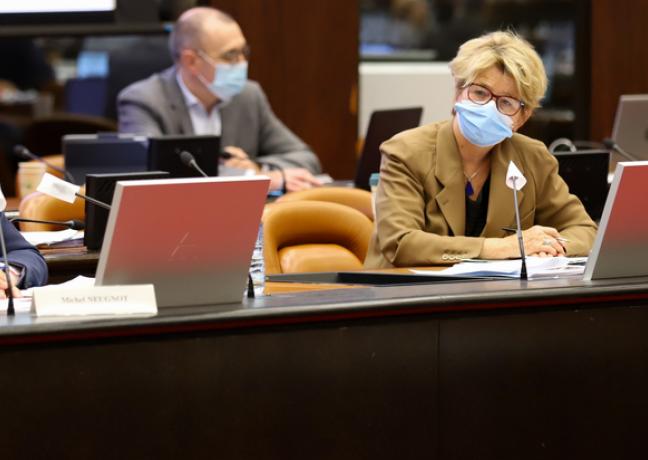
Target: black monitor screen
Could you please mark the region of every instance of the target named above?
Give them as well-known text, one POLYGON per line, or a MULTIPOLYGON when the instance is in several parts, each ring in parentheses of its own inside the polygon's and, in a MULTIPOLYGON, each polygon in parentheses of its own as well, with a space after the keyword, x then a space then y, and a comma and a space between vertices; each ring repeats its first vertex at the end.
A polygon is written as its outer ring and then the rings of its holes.
POLYGON ((608 191, 609 152, 605 150, 585 150, 574 152, 555 152, 554 154, 558 160, 559 166, 559 173, 568 185, 570 192, 580 199, 591 218, 596 221, 600 220, 608 191))
POLYGON ((171 177, 200 177, 199 172, 181 163, 180 153, 186 151, 192 154, 200 168, 209 176, 217 176, 220 145, 220 138, 216 136, 202 135, 204 136, 167 136, 153 137, 149 139, 149 170, 169 171, 171 177))

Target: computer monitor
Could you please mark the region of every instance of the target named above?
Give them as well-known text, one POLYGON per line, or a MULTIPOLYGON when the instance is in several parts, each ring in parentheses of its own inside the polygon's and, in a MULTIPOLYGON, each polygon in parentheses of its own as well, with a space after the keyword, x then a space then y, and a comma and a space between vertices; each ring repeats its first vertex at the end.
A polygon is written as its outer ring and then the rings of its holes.
POLYGON ((247 281, 251 258, 270 181, 267 176, 167 179, 117 182, 96 275, 96 285, 154 284, 158 307, 198 305, 241 302, 247 281))
POLYGON ((559 163, 559 174, 567 184, 571 193, 575 195, 580 199, 589 215, 593 220, 598 221, 601 217, 608 191, 609 152, 605 150, 584 150, 573 152, 553 152, 559 163))
POLYGON ((199 167, 209 176, 217 176, 220 147, 220 137, 211 135, 154 136, 149 139, 149 170, 157 170, 170 172, 171 177, 200 177, 199 173, 181 162, 179 154, 183 151, 187 151, 193 155, 199 167))
POLYGON ((648 276, 648 215, 643 207, 646 197, 646 184, 648 184, 648 161, 639 162, 618 162, 593 247, 585 268, 584 280, 608 278, 648 276))
POLYGON ((66 170, 72 177, 76 185, 84 185, 86 174, 100 174, 148 171, 148 141, 146 137, 128 134, 106 133, 98 134, 82 134, 64 135, 63 140, 63 151, 66 170))
POLYGON ((648 160, 648 94, 640 94, 638 95, 623 95, 620 97, 615 118, 612 136, 614 140, 624 151, 633 156, 635 160, 648 160))
MULTIPOLYGON (((119 181, 126 181, 169 178, 169 173, 161 171, 151 171, 149 172, 121 173, 111 174, 90 174, 86 175, 86 195, 109 205, 112 201, 116 184, 119 181)), ((98 206, 86 200, 85 205, 85 220, 84 245, 90 250, 97 250, 101 248, 104 236, 109 213, 106 209, 98 206)))
POLYGON ((368 127, 362 152, 358 162, 354 181, 355 187, 367 190, 370 188, 369 180, 372 173, 379 172, 381 159, 380 146, 383 142, 389 139, 398 133, 419 126, 423 108, 421 107, 399 109, 381 110, 374 111, 371 116, 368 127))

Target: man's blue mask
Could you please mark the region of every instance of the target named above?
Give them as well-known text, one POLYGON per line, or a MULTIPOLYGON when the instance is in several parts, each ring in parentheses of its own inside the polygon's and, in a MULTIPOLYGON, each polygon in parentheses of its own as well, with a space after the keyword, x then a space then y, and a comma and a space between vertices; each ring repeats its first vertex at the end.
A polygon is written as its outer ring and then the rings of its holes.
POLYGON ((242 92, 247 81, 248 61, 243 61, 233 64, 219 63, 215 63, 205 55, 205 53, 200 52, 204 59, 215 68, 215 74, 213 80, 210 82, 205 81, 202 77, 199 77, 211 92, 217 96, 222 102, 227 103, 235 96, 242 92))
POLYGON ((498 111, 494 100, 489 101, 487 104, 481 105, 468 100, 457 102, 454 107, 458 118, 459 126, 462 134, 471 144, 482 147, 487 147, 500 143, 503 139, 512 137, 512 121, 511 117, 503 114, 498 111))

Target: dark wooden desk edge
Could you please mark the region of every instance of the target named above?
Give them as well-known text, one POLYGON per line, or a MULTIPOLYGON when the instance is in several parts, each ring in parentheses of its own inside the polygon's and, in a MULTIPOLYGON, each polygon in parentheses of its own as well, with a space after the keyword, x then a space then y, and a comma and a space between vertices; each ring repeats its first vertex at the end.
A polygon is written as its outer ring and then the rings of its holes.
POLYGON ((624 306, 648 303, 648 278, 633 278, 621 280, 606 280, 587 282, 577 280, 551 280, 535 281, 531 286, 519 287, 522 282, 515 280, 471 283, 472 293, 467 293, 465 283, 447 283, 439 294, 439 284, 406 286, 408 296, 401 295, 404 286, 376 287, 281 295, 246 301, 241 304, 232 304, 162 309, 155 317, 128 317, 101 319, 61 321, 43 320, 25 315, 0 319, 0 343, 11 344, 92 340, 152 335, 195 333, 222 330, 231 330, 347 320, 469 312, 482 314, 490 312, 525 311, 552 308, 580 309, 601 306, 624 306))

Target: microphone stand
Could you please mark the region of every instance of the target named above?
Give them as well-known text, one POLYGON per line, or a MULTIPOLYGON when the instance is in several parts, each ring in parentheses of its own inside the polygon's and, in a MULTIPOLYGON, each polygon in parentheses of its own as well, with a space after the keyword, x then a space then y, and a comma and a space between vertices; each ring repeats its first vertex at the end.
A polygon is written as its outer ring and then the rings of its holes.
POLYGON ((634 155, 632 155, 625 150, 611 138, 607 138, 603 140, 604 146, 610 150, 612 150, 618 153, 622 156, 628 160, 633 161, 639 161, 634 155))
POLYGON ((24 159, 29 160, 34 160, 44 164, 49 168, 60 173, 64 175, 65 179, 70 182, 74 183, 74 179, 72 175, 66 170, 51 163, 36 155, 30 151, 25 147, 21 145, 17 145, 14 149, 14 153, 18 156, 24 159))
POLYGON ((76 196, 93 204, 103 208, 109 211, 111 210, 111 206, 105 203, 90 197, 86 195, 81 194, 77 192, 76 191, 75 196, 76 196))
POLYGON ((521 266, 520 279, 527 280, 528 278, 526 262, 526 258, 523 239, 521 227, 520 217, 518 203, 518 199, 516 183, 516 177, 512 177, 513 185, 514 198, 515 212, 517 228, 517 234, 519 246, 521 257, 521 266))
POLYGON ((8 303, 7 310, 7 316, 11 316, 15 315, 14 299, 13 294, 13 287, 11 282, 10 273, 10 268, 6 249, 6 245, 5 241, 4 232, 0 223, 0 242, 2 251, 2 255, 4 264, 4 271, 7 282, 8 287, 7 292, 8 303))
POLYGON ((48 224, 61 226, 76 230, 83 230, 84 226, 83 222, 78 220, 59 221, 45 220, 39 220, 19 217, 15 217, 8 220, 11 222, 24 222, 42 224, 48 224))

